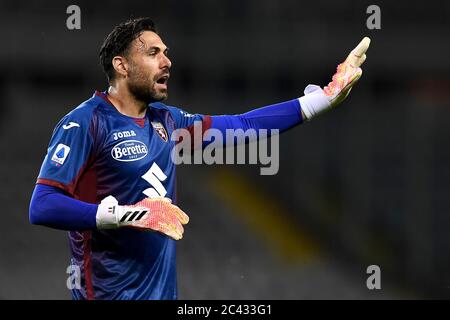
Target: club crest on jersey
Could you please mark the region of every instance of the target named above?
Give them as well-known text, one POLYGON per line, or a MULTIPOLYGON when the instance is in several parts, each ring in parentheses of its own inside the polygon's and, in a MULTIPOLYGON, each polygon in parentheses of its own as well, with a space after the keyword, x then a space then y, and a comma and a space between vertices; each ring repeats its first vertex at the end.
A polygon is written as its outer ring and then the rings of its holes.
POLYGON ((60 144, 62 143, 58 144, 54 153, 51 159, 52 162, 57 166, 62 166, 65 161, 70 151, 70 147, 64 144, 60 144))
POLYGON ((128 162, 132 161, 136 161, 144 158, 148 153, 148 149, 146 145, 142 142, 137 140, 127 140, 119 143, 114 146, 111 150, 111 155, 115 160, 120 161, 128 162))
POLYGON ((156 132, 161 138, 164 142, 167 142, 168 140, 168 136, 167 132, 164 127, 160 122, 151 122, 152 125, 156 132))

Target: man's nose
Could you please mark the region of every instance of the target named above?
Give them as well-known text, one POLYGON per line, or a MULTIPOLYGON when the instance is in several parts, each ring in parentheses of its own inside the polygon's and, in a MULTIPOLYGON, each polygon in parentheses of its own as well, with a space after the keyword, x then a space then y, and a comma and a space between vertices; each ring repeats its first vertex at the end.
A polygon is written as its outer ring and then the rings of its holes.
POLYGON ((162 56, 161 64, 161 68, 171 68, 172 62, 171 64, 171 60, 165 55, 162 56))

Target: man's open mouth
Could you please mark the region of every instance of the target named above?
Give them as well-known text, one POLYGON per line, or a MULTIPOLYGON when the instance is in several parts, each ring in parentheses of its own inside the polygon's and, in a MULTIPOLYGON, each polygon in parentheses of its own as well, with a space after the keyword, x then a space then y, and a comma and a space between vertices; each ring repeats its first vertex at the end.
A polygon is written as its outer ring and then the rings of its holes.
POLYGON ((156 82, 159 84, 162 84, 167 85, 168 80, 170 76, 168 75, 164 75, 162 76, 158 79, 157 80, 156 82))

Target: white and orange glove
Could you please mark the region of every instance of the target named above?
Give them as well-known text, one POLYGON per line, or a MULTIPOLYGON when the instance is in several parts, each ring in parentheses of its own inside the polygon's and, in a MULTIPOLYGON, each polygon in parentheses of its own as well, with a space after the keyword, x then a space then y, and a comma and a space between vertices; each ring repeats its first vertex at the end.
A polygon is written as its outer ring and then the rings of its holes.
POLYGON ((324 89, 316 85, 309 85, 305 88, 304 93, 305 95, 299 98, 302 112, 306 120, 310 120, 321 113, 338 105, 348 96, 354 84, 358 81, 362 74, 362 70, 360 67, 366 59, 366 51, 368 50, 370 43, 370 38, 364 37, 357 47, 351 51, 344 62, 338 65, 337 72, 333 75, 332 80, 324 89))
POLYGON ((97 210, 96 221, 98 229, 107 229, 116 228, 124 226, 146 231, 158 231, 176 240, 181 240, 184 230, 183 225, 189 223, 189 217, 177 206, 173 204, 169 198, 158 197, 154 198, 146 198, 139 202, 133 205, 119 205, 117 200, 112 196, 107 196, 100 204, 97 210))

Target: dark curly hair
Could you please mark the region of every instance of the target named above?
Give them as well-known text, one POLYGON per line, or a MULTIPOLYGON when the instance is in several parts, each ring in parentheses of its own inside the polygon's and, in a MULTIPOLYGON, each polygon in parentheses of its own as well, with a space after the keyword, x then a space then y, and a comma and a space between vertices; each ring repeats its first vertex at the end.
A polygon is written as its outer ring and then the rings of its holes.
POLYGON ((116 26, 106 38, 103 43, 99 53, 100 63, 107 78, 109 83, 114 80, 115 72, 112 62, 113 57, 119 55, 126 55, 132 41, 139 37, 144 31, 152 31, 157 33, 154 22, 149 18, 143 17, 145 18, 135 18, 122 23, 116 26))

